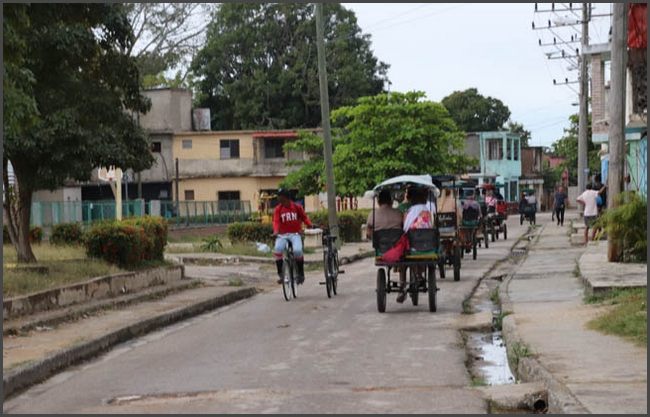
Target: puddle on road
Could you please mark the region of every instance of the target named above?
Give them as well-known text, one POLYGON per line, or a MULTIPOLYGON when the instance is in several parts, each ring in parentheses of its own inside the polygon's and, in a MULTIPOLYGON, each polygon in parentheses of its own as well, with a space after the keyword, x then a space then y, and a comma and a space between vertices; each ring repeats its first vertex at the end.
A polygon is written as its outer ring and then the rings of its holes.
POLYGON ((502 385, 516 383, 515 378, 509 367, 505 343, 504 342, 500 331, 493 331, 491 332, 467 332, 467 344, 471 357, 473 371, 479 374, 482 383, 489 385, 502 385))

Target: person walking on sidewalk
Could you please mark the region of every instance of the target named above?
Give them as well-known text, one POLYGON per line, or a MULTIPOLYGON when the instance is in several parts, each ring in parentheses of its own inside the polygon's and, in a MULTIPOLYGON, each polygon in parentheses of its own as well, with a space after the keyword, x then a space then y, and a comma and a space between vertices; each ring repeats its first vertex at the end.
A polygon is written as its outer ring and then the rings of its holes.
POLYGON ((555 216, 557 220, 557 225, 563 226, 565 210, 566 201, 568 198, 567 194, 564 191, 564 189, 561 185, 556 192, 554 196, 554 210, 555 216))
POLYGON ((304 281, 304 263, 302 241, 300 234, 303 222, 307 227, 312 227, 312 223, 306 214, 302 206, 292 201, 289 190, 281 189, 278 192, 278 204, 274 210, 273 225, 273 232, 276 237, 273 253, 276 261, 276 265, 279 278, 277 282, 280 284, 283 282, 283 253, 286 248, 289 240, 291 242, 296 263, 297 282, 301 285, 304 281))
MULTIPOLYGON (((584 209, 583 213, 585 225, 585 245, 588 245, 588 236, 589 228, 592 227, 599 213, 597 201, 599 194, 604 190, 604 186, 601 190, 597 191, 593 189, 593 185, 590 183, 586 185, 586 190, 577 198, 577 202, 583 205, 584 209)), ((595 239, 596 230, 594 228, 592 235, 592 240, 595 239)))

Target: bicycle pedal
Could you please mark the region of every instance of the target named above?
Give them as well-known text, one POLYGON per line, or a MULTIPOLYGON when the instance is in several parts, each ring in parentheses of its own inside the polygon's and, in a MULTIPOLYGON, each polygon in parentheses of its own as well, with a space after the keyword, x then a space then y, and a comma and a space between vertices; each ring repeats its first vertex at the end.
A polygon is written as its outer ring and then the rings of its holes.
POLYGON ((344 270, 340 270, 339 269, 338 274, 345 274, 345 271, 344 270))

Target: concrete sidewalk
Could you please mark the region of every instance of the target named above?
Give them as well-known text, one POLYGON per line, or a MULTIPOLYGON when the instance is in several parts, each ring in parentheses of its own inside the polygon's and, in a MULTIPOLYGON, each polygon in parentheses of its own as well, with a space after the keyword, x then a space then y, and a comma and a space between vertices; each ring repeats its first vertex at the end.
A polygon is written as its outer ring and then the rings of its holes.
POLYGON ((577 263, 588 248, 571 246, 566 227, 560 227, 550 221, 550 215, 541 213, 538 217, 539 230, 538 239, 532 246, 525 260, 515 274, 505 281, 500 291, 503 311, 513 312, 503 320, 503 330, 510 353, 514 354, 519 377, 525 381, 541 380, 549 391, 549 411, 553 413, 647 413, 647 350, 616 336, 606 335, 586 328, 587 323, 605 311, 604 307, 583 304, 584 290, 581 279, 577 275, 577 263))
POLYGON ((585 285, 590 293, 598 293, 617 288, 634 288, 647 287, 647 264, 641 263, 613 263, 607 261, 607 241, 590 242, 579 261, 580 273, 584 281, 585 285))

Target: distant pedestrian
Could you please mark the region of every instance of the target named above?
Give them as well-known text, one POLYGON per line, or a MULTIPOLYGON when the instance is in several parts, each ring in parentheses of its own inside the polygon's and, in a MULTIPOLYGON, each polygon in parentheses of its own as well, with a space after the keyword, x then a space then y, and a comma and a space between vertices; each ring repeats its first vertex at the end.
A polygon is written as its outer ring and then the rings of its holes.
MULTIPOLYGON (((597 200, 600 193, 593 189, 593 185, 590 183, 586 185, 586 190, 577 198, 577 202, 583 205, 584 209, 583 213, 585 225, 585 245, 587 245, 589 228, 592 227, 598 215, 598 209, 597 200)), ((592 240, 595 239, 596 230, 594 228, 592 235, 592 240)))
POLYGON ((557 225, 563 226, 565 210, 566 205, 566 201, 568 198, 567 194, 564 191, 564 189, 561 185, 556 192, 554 196, 554 213, 557 220, 557 225))

